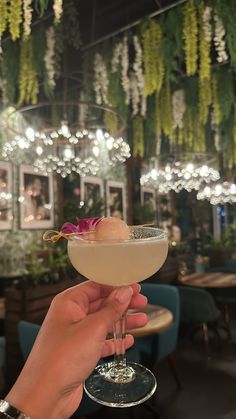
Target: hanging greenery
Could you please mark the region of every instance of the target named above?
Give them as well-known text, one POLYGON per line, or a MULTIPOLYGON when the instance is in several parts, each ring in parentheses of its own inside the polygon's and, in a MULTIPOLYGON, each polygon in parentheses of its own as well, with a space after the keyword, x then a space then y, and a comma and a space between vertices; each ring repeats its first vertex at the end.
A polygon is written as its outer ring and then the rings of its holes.
POLYGON ((164 73, 164 68, 161 53, 162 31, 160 26, 158 22, 154 20, 150 20, 145 23, 141 29, 143 43, 144 65, 144 94, 147 96, 160 91, 163 83, 164 73))
POLYGON ((0 37, 1 37, 7 26, 8 16, 8 0, 2 0, 0 3, 0 37))
POLYGON ((63 1, 61 0, 54 0, 53 7, 55 18, 55 22, 56 24, 60 22, 63 10, 62 5, 63 1))
POLYGON ((202 79, 204 80, 199 79, 199 119, 201 124, 205 125, 208 119, 209 113, 209 108, 212 102, 212 98, 211 81, 208 79, 202 79))
POLYGON ((220 123, 222 118, 220 106, 218 95, 218 83, 217 78, 215 74, 213 74, 212 79, 212 103, 214 115, 214 124, 215 122, 218 126, 220 123))
POLYGON ((8 20, 9 18, 9 28, 12 40, 15 41, 16 39, 20 37, 20 25, 22 21, 22 0, 10 0, 9 9, 8 20))
POLYGON ((117 133, 118 127, 118 121, 117 114, 113 112, 108 111, 104 111, 103 122, 104 120, 104 125, 106 129, 111 135, 115 135, 117 133))
POLYGON ((188 0, 183 10, 184 15, 183 26, 183 35, 185 52, 186 70, 186 75, 190 76, 195 74, 197 70, 197 53, 198 31, 197 12, 194 0, 188 0))
POLYGON ((211 54, 210 56, 211 48, 212 32, 211 19, 212 9, 207 6, 206 8, 204 1, 201 1, 199 8, 199 55, 200 63, 199 76, 201 80, 210 79, 211 69, 211 54))
POLYGON ((38 77, 35 69, 33 65, 33 58, 32 41, 29 39, 25 40, 22 40, 20 46, 20 59, 19 82, 19 94, 18 105, 22 105, 24 103, 28 103, 37 104, 37 98, 39 90, 39 86, 38 77))
POLYGON ((19 74, 19 49, 17 44, 9 39, 3 44, 3 53, 2 58, 0 63, 1 69, 2 78, 4 85, 4 104, 7 105, 16 103, 17 99, 17 85, 16 80, 18 80, 19 74))
POLYGON ((161 128, 164 134, 170 139, 172 138, 173 131, 172 110, 172 97, 170 87, 170 85, 167 81, 163 86, 158 97, 158 109, 157 114, 159 115, 160 119, 161 128))
POLYGON ((236 16, 236 12, 235 1, 233 0, 215 0, 214 3, 214 7, 216 11, 218 16, 222 21, 223 26, 226 32, 226 39, 231 61, 234 66, 236 65, 236 33, 235 28, 236 16))
POLYGON ((150 157, 156 154, 156 147, 157 131, 156 120, 157 122, 157 117, 156 112, 157 114, 156 105, 156 95, 154 94, 147 98, 147 115, 145 119, 144 120, 144 146, 145 158, 150 157))
POLYGON ((226 120, 229 118, 230 114, 232 111, 235 100, 234 89, 234 81, 232 72, 230 68, 229 67, 223 68, 224 67, 220 67, 215 71, 215 75, 217 82, 217 92, 219 100, 220 112, 221 112, 222 120, 226 120))
POLYGON ((31 28, 32 16, 33 10, 31 6, 32 0, 23 0, 23 13, 24 17, 23 26, 23 33, 24 37, 28 37, 31 33, 31 28))
POLYGON ((132 127, 133 147, 133 156, 135 157, 137 156, 144 157, 144 134, 143 119, 141 116, 137 115, 132 120, 132 127))

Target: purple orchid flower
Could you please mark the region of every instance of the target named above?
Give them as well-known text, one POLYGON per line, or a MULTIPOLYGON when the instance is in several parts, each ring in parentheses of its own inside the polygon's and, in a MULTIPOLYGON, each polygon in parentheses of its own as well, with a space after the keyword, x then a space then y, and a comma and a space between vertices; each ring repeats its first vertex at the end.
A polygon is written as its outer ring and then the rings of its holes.
POLYGON ((78 232, 86 232, 91 230, 95 228, 96 225, 100 222, 103 217, 93 217, 89 218, 81 219, 77 217, 76 219, 77 223, 77 225, 73 224, 69 222, 64 223, 61 229, 61 233, 65 234, 69 234, 78 232))

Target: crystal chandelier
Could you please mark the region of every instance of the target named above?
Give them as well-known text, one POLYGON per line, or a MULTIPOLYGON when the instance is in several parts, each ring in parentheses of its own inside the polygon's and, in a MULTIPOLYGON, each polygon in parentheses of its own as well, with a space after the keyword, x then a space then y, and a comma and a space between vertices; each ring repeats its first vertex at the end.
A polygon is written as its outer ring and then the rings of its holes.
POLYGON ((148 169, 141 177, 140 181, 141 185, 155 188, 161 193, 165 193, 173 189, 177 193, 184 189, 189 192, 192 190, 198 190, 203 182, 207 183, 218 180, 220 176, 218 171, 206 163, 201 162, 199 158, 195 159, 193 158, 191 162, 186 159, 180 160, 179 159, 172 162, 168 162, 165 164, 158 164, 157 159, 152 159, 148 169))
POLYGON ((229 203, 230 204, 236 203, 236 184, 227 181, 222 183, 217 183, 213 185, 207 185, 203 188, 197 193, 197 199, 200 200, 209 200, 212 205, 217 205, 229 203))
POLYGON ((9 160, 14 159, 16 155, 21 156, 21 160, 29 162, 30 159, 36 170, 44 173, 54 173, 59 174, 64 178, 74 171, 82 176, 89 175, 104 175, 106 171, 120 163, 122 163, 130 157, 130 148, 127 142, 124 141, 122 137, 114 137, 100 129, 94 130, 90 130, 86 129, 71 131, 66 121, 62 121, 59 129, 49 129, 42 131, 35 131, 30 127, 26 128, 24 135, 19 134, 15 135, 14 140, 5 143, 2 150, 2 158, 9 160))

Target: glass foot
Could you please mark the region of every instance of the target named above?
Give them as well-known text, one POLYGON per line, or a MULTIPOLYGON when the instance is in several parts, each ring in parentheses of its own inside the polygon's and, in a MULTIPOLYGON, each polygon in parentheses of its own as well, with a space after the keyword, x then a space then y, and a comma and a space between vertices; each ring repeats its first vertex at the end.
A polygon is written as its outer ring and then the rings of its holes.
POLYGON ((112 378, 113 375, 109 372, 114 370, 114 364, 112 363, 98 365, 85 383, 84 388, 87 394, 90 398, 98 403, 111 407, 118 407, 123 408, 137 405, 149 399, 155 392, 157 385, 155 377, 152 372, 140 364, 134 363, 127 363, 126 371, 128 374, 127 381, 122 382, 122 378, 118 381, 112 378))

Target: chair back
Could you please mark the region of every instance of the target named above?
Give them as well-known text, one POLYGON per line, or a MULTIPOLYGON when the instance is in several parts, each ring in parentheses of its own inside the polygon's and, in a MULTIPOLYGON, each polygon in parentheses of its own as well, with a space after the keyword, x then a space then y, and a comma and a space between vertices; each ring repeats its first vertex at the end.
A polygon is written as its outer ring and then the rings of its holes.
POLYGON ((139 338, 135 341, 137 346, 150 360, 150 364, 154 365, 157 362, 171 354, 176 348, 178 337, 180 318, 180 300, 177 288, 174 285, 143 283, 141 292, 148 298, 148 303, 162 306, 170 310, 173 315, 173 322, 165 331, 157 333, 154 335, 149 337, 139 338))
POLYGON ((220 312, 216 305, 214 300, 211 294, 206 290, 201 288, 188 286, 178 286, 179 294, 180 294, 181 312, 180 316, 182 323, 196 323, 194 324, 213 322, 217 320, 220 316, 220 312))
POLYGON ((30 353, 35 340, 40 329, 40 326, 36 324, 25 321, 21 320, 23 321, 19 321, 18 326, 18 333, 20 345, 21 350, 24 361, 28 358, 29 353, 30 353))

